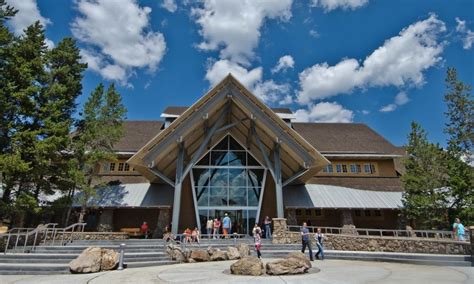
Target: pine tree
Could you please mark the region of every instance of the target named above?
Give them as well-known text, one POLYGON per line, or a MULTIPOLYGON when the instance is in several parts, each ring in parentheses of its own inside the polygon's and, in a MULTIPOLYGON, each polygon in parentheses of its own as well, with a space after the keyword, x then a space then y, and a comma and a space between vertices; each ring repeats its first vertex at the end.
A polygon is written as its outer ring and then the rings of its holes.
POLYGON ((418 123, 413 122, 411 125, 411 132, 408 137, 408 144, 406 148, 407 154, 407 158, 403 161, 407 172, 402 176, 402 180, 404 187, 403 201, 404 207, 403 212, 406 217, 414 222, 418 228, 423 228, 428 229, 445 227, 448 221, 447 216, 448 194, 445 186, 447 182, 446 153, 440 146, 430 143, 427 138, 427 134, 418 123))
POLYGON ((474 220, 474 171, 470 164, 472 163, 474 134, 473 130, 474 122, 474 103, 471 91, 471 87, 458 80, 456 69, 452 68, 448 68, 445 81, 447 89, 444 99, 447 105, 448 110, 445 114, 448 120, 445 127, 445 131, 449 136, 447 151, 448 155, 447 166, 448 164, 448 185, 452 202, 450 207, 454 216, 450 216, 452 220, 455 216, 461 217, 465 221, 474 220))
POLYGON ((74 150, 78 163, 77 186, 81 191, 81 201, 82 205, 79 220, 78 222, 82 222, 87 208, 87 201, 94 193, 94 180, 98 172, 100 163, 107 161, 112 161, 116 159, 113 146, 122 136, 122 123, 125 118, 126 110, 121 101, 121 96, 115 89, 113 84, 104 93, 104 86, 100 83, 91 94, 84 106, 81 120, 79 121, 75 137, 74 150))

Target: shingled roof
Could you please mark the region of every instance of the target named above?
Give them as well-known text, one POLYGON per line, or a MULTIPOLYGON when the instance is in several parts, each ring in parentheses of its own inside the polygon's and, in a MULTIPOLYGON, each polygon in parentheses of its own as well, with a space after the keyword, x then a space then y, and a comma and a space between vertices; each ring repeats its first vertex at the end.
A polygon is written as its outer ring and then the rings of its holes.
POLYGON ((122 137, 114 146, 116 151, 129 152, 135 152, 137 151, 156 135, 159 133, 162 127, 163 123, 162 121, 125 121, 123 124, 124 135, 122 137))
MULTIPOLYGON (((293 123, 292 125, 295 130, 313 146, 323 154, 334 153, 346 154, 348 153, 371 154, 400 155, 403 151, 400 148, 396 147, 373 130, 366 125, 355 123, 293 123)), ((155 136, 159 133, 163 125, 163 121, 124 121, 124 136, 115 146, 116 151, 125 151, 136 152, 155 136)))
POLYGON ((396 155, 403 154, 400 149, 392 144, 365 124, 355 123, 292 123, 293 128, 305 139, 319 151, 324 154, 332 153, 335 154, 347 154, 351 153, 364 154, 373 154, 396 155))
MULTIPOLYGON (((181 115, 185 110, 189 108, 190 107, 184 106, 168 106, 163 112, 163 114, 174 115, 181 115)), ((276 113, 281 113, 288 114, 292 114, 292 111, 288 108, 270 108, 276 113)))

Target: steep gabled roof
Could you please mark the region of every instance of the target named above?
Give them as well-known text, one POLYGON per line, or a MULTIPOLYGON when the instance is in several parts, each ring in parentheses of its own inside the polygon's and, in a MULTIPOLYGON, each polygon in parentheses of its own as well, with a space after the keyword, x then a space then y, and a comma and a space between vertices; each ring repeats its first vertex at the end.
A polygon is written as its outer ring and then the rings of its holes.
POLYGON ((162 121, 125 121, 123 124, 123 135, 121 139, 114 145, 114 149, 119 152, 135 152, 142 147, 152 138, 157 135, 162 127, 163 123, 162 121))
MULTIPOLYGON (((168 106, 163 112, 163 114, 168 115, 178 116, 185 112, 189 107, 185 106, 168 106)), ((270 108, 276 113, 289 114, 293 114, 292 113, 291 109, 287 108, 270 108)))

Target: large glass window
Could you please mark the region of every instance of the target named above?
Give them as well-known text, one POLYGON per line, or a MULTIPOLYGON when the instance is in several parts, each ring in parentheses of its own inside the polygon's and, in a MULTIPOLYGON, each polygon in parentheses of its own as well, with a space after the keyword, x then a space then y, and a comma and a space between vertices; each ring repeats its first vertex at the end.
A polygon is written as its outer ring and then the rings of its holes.
POLYGON ((266 171, 254 157, 241 146, 238 142, 228 135, 215 146, 205 155, 201 159, 193 168, 193 185, 196 197, 201 223, 201 229, 205 228, 204 219, 222 217, 225 212, 234 216, 235 220, 236 230, 242 233, 249 233, 254 224, 260 200, 266 171))

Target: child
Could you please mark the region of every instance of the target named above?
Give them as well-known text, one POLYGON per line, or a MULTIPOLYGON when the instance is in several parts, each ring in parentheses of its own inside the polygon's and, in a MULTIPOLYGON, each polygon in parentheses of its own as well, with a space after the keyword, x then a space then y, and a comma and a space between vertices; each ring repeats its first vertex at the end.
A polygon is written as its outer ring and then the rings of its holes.
POLYGON ((315 237, 317 248, 318 246, 318 251, 315 256, 317 260, 318 258, 319 260, 319 256, 321 253, 321 260, 324 260, 324 251, 323 244, 324 236, 321 232, 321 229, 319 228, 318 227, 317 232, 314 237, 315 237))
POLYGON ((261 245, 261 231, 260 227, 257 226, 256 230, 255 228, 254 238, 255 244, 255 248, 257 253, 257 257, 260 258, 261 258, 261 251, 260 253, 261 245))

